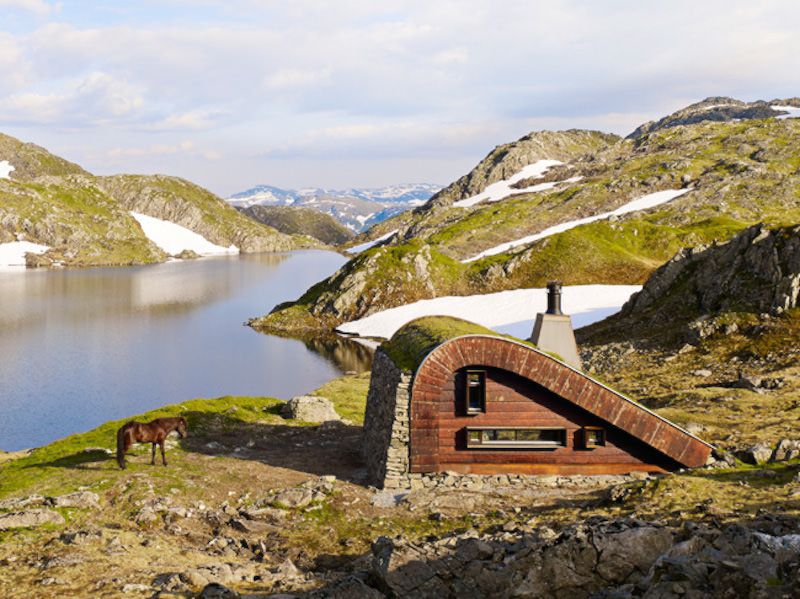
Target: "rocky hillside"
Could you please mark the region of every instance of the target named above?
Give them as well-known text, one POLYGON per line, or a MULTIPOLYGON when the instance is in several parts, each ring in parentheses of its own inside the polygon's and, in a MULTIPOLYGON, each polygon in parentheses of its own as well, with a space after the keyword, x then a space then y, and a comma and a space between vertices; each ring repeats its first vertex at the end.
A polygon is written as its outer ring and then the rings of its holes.
MULTIPOLYGON (((623 139, 593 131, 537 132, 491 152, 475 169, 432 198, 426 205, 380 224, 352 244, 387 235, 388 239, 354 258, 327 280, 319 283, 291 305, 277 306, 270 315, 252 321, 253 326, 277 329, 332 326, 394 306, 435 296, 472 294, 543 285, 547 279, 559 278, 567 284, 611 283, 639 284, 683 247, 725 240, 759 221, 771 226, 790 225, 800 221, 800 153, 800 119, 783 118, 788 101, 735 106, 761 117, 764 110, 773 110, 770 117, 742 119, 742 111, 730 120, 707 119, 673 126, 653 125, 637 138, 623 139), (545 159, 561 161, 538 177, 516 180, 502 197, 473 202, 469 199, 517 173, 526 166, 545 159), (617 216, 608 214, 631 202, 659 191, 684 192, 667 203, 617 216), (550 228, 602 215, 607 217, 535 239, 550 228), (527 238, 533 239, 508 247, 502 247, 527 238)), ((702 112, 716 115, 713 105, 726 99, 714 98, 702 103, 702 112)))
POLYGON ((634 139, 657 130, 683 125, 688 125, 708 121, 722 121, 760 119, 784 116, 788 114, 786 107, 800 107, 800 98, 795 98, 768 102, 762 101, 747 103, 727 97, 711 97, 691 105, 661 119, 643 124, 630 134, 627 138, 634 139))
POLYGON ((318 244, 307 238, 287 236, 242 215, 218 197, 189 182, 175 177, 122 175, 97 177, 33 144, 26 144, 8 136, 0 135, 0 160, 13 167, 8 176, 0 179, 0 242, 28 241, 50 246, 50 250, 39 256, 29 255, 29 264, 43 266, 54 264, 69 266, 122 265, 158 262, 167 258, 163 251, 148 239, 129 212, 133 211, 181 225, 224 247, 235 245, 243 252, 279 251, 318 244))
MULTIPOLYGON (((744 322, 781 315, 798 307, 800 303, 800 226, 770 229, 758 224, 743 230, 728 241, 683 249, 653 273, 640 292, 634 294, 618 313, 581 331, 582 340, 625 338, 658 340, 661 346, 669 342, 694 344, 716 333, 736 331, 744 322)), ((790 353, 797 348, 785 348, 790 353)))
POLYGON ((252 219, 275 229, 282 233, 290 235, 306 235, 330 245, 337 246, 347 242, 354 237, 353 233, 332 216, 311 208, 297 206, 272 206, 259 204, 238 208, 243 214, 252 219))

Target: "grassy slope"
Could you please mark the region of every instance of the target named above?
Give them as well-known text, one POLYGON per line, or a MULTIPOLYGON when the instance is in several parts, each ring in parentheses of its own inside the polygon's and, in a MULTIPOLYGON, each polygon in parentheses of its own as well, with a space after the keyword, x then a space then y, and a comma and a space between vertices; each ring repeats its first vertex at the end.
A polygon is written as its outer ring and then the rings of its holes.
POLYGON ((64 178, 46 178, 27 183, 13 181, 0 183, 0 194, 3 200, 0 209, 0 218, 5 228, 24 233, 26 238, 53 247, 47 256, 52 260, 71 265, 120 265, 163 261, 166 255, 143 235, 139 226, 130 214, 96 187, 91 177, 72 176, 64 178))
POLYGON ((244 214, 257 221, 272 227, 285 234, 298 235, 308 235, 326 244, 337 245, 343 244, 353 238, 354 234, 330 215, 311 208, 290 206, 275 206, 255 205, 239 210, 244 214))
POLYGON ((116 175, 98 178, 98 185, 114 199, 129 210, 140 212, 179 224, 200 233, 214 243, 225 246, 235 244, 245 252, 254 251, 280 251, 318 245, 306 238, 285 235, 242 214, 226 202, 207 190, 178 177, 131 175, 116 175))

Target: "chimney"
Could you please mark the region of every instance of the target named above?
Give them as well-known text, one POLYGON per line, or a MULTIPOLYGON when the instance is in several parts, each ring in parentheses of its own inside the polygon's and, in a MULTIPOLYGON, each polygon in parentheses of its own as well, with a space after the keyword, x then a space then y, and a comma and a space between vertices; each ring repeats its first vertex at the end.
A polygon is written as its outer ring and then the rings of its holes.
POLYGON ((562 361, 576 369, 581 369, 581 364, 575 339, 570 316, 563 314, 561 307, 562 281, 547 281, 547 309, 545 313, 537 313, 535 324, 529 340, 542 350, 557 355, 562 361))
POLYGON ((561 281, 547 281, 547 309, 546 314, 563 315, 561 308, 561 281))

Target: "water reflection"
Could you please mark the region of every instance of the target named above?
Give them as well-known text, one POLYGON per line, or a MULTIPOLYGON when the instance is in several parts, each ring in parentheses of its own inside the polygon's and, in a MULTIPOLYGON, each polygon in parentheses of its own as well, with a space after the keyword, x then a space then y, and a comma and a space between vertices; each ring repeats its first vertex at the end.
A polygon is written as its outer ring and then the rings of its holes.
POLYGON ((111 269, 107 268, 76 271, 0 271, 0 324, 4 327, 40 324, 53 314, 61 318, 86 320, 106 316, 118 316, 139 311, 181 312, 228 297, 238 289, 255 282, 289 258, 289 254, 270 254, 258 256, 212 258, 190 262, 173 262, 151 266, 111 269), (241 268, 248 263, 258 265, 258 269, 241 268))
POLYGON ((300 337, 293 337, 301 340, 308 349, 328 360, 344 373, 363 373, 371 370, 374 353, 374 349, 352 339, 331 333, 312 336, 300 337))
POLYGON ((309 392, 344 372, 369 370, 370 351, 350 340, 338 338, 296 340, 258 334, 242 324, 251 317, 266 314, 276 304, 299 297, 309 287, 338 269, 346 260, 334 252, 306 251, 288 253, 216 258, 135 268, 0 273, 0 451, 38 446, 75 432, 85 431, 108 420, 129 417, 157 407, 199 397, 230 395, 269 396, 284 399, 309 392))

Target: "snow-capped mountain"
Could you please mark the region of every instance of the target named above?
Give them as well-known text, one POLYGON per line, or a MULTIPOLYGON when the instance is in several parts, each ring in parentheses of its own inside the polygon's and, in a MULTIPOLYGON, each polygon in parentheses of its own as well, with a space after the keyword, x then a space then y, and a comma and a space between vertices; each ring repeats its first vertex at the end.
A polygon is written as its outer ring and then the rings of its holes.
POLYGON ((227 198, 227 201, 237 208, 244 208, 255 205, 272 205, 305 206, 331 215, 351 230, 357 233, 365 230, 374 224, 402 212, 423 204, 442 187, 438 185, 428 184, 408 184, 375 188, 354 188, 343 190, 329 190, 317 188, 311 188, 296 190, 286 190, 266 185, 260 185, 227 198))

